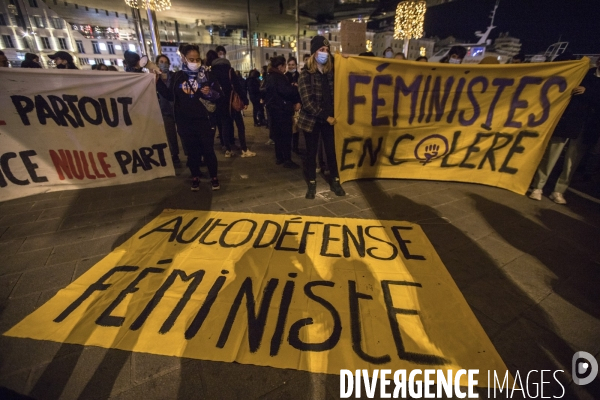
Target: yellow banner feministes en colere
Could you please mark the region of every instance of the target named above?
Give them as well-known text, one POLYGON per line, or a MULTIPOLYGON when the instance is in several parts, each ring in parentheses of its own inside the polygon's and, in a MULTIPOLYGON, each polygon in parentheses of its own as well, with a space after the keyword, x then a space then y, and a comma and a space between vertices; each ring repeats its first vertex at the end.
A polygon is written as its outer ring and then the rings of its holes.
POLYGON ((504 377, 506 367, 435 251, 419 226, 409 222, 220 212, 167 210, 54 297, 6 333, 11 336, 200 359, 243 363, 324 373, 339 374, 340 369, 445 369, 480 369, 479 386, 486 386, 486 371, 493 370, 504 377))
POLYGON ((335 127, 337 159, 342 182, 362 178, 398 178, 472 182, 500 187, 522 194, 526 192, 555 126, 571 98, 571 92, 582 80, 589 67, 589 60, 536 64, 492 65, 459 65, 403 61, 369 57, 344 57, 335 55, 335 127))

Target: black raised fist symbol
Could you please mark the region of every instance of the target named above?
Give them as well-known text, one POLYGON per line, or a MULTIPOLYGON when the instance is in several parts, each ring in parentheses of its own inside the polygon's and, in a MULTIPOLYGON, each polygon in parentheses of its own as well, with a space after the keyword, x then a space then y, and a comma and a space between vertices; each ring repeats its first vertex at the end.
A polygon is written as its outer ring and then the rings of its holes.
POLYGON ((433 158, 437 156, 439 152, 440 146, 436 144, 430 144, 432 145, 427 145, 425 148, 425 154, 424 154, 426 159, 425 162, 426 163, 430 162, 433 158))

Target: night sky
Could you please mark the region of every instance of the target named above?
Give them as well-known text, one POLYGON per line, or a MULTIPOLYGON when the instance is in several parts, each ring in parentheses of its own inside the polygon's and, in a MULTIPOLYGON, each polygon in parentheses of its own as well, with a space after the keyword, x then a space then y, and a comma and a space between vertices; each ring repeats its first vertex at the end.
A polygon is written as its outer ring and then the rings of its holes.
MULTIPOLYGON (((509 32, 511 36, 519 38, 522 44, 522 49, 527 55, 545 51, 548 46, 556 42, 562 36, 561 40, 570 42, 568 50, 576 54, 600 54, 600 0, 500 0, 494 23, 496 27, 489 37, 494 40, 502 32, 509 32)), ((425 17, 425 33, 427 37, 437 36, 442 39, 452 35, 457 38, 472 43, 478 39, 473 33, 478 30, 485 31, 490 22, 488 18, 496 0, 456 0, 449 3, 429 8, 425 17)))

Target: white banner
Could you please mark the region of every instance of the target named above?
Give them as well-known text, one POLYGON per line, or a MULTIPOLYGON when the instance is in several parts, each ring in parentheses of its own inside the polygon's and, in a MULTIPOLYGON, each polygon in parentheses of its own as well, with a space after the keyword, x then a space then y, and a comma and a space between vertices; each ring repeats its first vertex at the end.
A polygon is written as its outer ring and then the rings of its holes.
POLYGON ((53 191, 124 184, 175 175, 157 98, 153 74, 142 74, 92 71, 15 69, 0 68, 0 201, 53 191))

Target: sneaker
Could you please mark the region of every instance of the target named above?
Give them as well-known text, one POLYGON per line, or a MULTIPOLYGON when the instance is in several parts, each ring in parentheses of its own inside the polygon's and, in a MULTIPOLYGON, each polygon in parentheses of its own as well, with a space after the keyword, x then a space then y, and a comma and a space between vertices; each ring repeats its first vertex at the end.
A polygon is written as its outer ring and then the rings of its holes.
POLYGON ((243 158, 252 157, 256 156, 256 153, 253 152, 248 149, 249 150, 243 151, 241 157, 243 158))
POLYGON ((558 192, 554 192, 550 194, 549 198, 553 201, 558 204, 567 204, 567 203, 562 193, 558 192))
POLYGON ((229 150, 228 149, 225 153, 225 157, 227 158, 231 158, 233 155, 233 153, 229 150))
POLYGON ((335 178, 331 183, 330 186, 330 190, 334 192, 337 196, 344 196, 347 194, 346 193, 343 188, 342 188, 340 183, 339 178, 335 178))
POLYGON ((541 189, 533 189, 529 196, 529 198, 540 201, 542 200, 542 193, 543 193, 541 189))
POLYGON ((192 180, 191 191, 199 191, 199 186, 200 182, 198 177, 194 177, 192 180))
POLYGON ((211 182, 212 190, 219 190, 220 188, 220 184, 218 178, 214 177, 216 178, 212 178, 211 182))
POLYGON ((288 160, 284 162, 283 165, 284 168, 293 169, 298 169, 300 166, 294 162, 290 160, 288 160))
POLYGON ((274 145, 276 143, 271 139, 270 139, 264 144, 270 145, 274 145))
POLYGON ((318 167, 317 166, 316 171, 317 174, 321 172, 321 168, 318 167))
POLYGON ((316 194, 316 181, 309 181, 308 184, 308 188, 305 197, 307 199, 314 199, 316 194))

